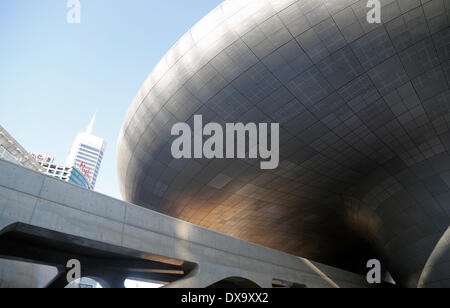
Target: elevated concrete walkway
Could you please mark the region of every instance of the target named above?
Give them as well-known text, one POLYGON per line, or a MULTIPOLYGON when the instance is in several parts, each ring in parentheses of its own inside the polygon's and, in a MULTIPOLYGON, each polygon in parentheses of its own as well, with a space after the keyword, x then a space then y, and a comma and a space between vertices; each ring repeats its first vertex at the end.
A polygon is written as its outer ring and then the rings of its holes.
MULTIPOLYGON (((365 277, 277 251, 211 231, 173 218, 75 186, 0 159, 0 258, 23 261, 55 267, 57 272, 44 286, 61 287, 65 285, 66 262, 71 259, 81 260, 82 276, 94 278, 105 286, 122 287, 125 279, 130 278, 166 282, 168 287, 208 287, 221 281, 246 280, 262 287, 271 287, 274 279, 308 287, 367 287, 365 277)), ((12 271, 10 261, 2 260, 0 264, 0 286, 34 286, 31 281, 44 279, 42 271, 12 271)))

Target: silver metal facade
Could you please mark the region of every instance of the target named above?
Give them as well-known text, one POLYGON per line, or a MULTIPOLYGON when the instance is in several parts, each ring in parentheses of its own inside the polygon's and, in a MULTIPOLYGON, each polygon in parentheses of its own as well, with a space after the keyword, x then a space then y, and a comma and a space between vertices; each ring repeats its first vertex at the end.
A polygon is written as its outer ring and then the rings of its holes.
POLYGON ((355 270, 364 267, 368 257, 376 255, 382 259, 398 283, 407 286, 417 286, 422 275, 421 286, 449 285, 450 261, 448 246, 438 275, 425 275, 423 269, 434 249, 449 226, 450 204, 450 103, 450 61, 449 0, 382 0, 382 24, 368 24, 366 0, 228 0, 200 21, 168 52, 147 79, 130 107, 119 136, 118 169, 122 194, 127 201, 177 217, 208 228, 301 256, 355 270), (257 160, 174 160, 171 154, 171 128, 177 121, 192 124, 195 113, 203 115, 204 122, 270 122, 280 122, 280 167, 272 171, 261 171, 257 160))

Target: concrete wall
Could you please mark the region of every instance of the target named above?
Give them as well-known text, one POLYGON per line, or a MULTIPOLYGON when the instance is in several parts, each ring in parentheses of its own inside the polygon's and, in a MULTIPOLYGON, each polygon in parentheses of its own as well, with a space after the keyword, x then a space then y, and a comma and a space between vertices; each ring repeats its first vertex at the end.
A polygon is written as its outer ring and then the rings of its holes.
POLYGON ((57 269, 53 267, 16 261, 12 260, 0 259, 0 288, 42 288, 46 286, 50 280, 51 280, 57 275, 57 269))
MULTIPOLYGON (((309 287, 365 287, 366 283, 364 277, 273 250, 221 234, 127 203, 78 187, 7 162, 0 160, 0 230, 14 223, 19 222, 51 230, 157 255, 197 263, 199 268, 190 276, 172 286, 179 287, 205 287, 228 277, 242 277, 253 281, 262 287, 270 287, 274 278, 307 285, 309 287)), ((2 276, 6 282, 17 278, 11 272, 8 277, 2 276)))

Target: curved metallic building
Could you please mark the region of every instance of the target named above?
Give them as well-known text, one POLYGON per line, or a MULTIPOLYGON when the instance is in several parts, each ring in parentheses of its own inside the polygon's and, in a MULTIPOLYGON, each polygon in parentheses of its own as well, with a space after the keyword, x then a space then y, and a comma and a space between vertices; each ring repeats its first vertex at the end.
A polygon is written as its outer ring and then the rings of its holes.
POLYGON ((382 24, 368 24, 367 0, 228 0, 200 21, 167 53, 148 78, 129 109, 120 134, 118 150, 118 162, 121 191, 127 201, 224 233, 328 264, 361 272, 369 259, 380 258, 399 286, 411 287, 450 286, 450 253, 448 235, 450 208, 450 45, 449 18, 450 2, 446 0, 382 0, 382 24), (178 122, 192 123, 195 114, 202 115, 204 123, 280 122, 280 167, 274 170, 259 170, 259 160, 205 159, 173 159, 170 151, 172 142, 171 127, 178 122))

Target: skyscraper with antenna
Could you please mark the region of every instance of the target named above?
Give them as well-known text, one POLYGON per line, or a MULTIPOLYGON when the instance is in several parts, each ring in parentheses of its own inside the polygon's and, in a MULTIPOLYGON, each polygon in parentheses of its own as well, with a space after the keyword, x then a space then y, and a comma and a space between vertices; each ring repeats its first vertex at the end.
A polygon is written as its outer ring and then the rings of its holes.
POLYGON ((94 135, 93 132, 96 116, 96 114, 94 114, 85 132, 82 132, 77 135, 74 142, 66 162, 66 166, 71 166, 76 168, 85 175, 88 180, 90 185, 90 189, 94 189, 97 181, 106 146, 105 140, 94 135))

